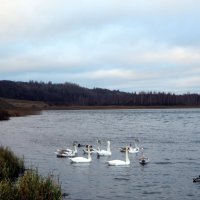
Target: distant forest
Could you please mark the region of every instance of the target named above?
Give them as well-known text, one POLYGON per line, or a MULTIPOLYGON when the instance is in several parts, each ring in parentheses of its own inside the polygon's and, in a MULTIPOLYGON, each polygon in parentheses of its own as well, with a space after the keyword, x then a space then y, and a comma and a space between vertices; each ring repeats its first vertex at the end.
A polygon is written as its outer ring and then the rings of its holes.
POLYGON ((18 99, 22 100, 43 101, 49 103, 49 105, 74 105, 97 106, 105 106, 109 105, 120 106, 174 106, 178 105, 195 106, 200 106, 200 95, 187 93, 188 94, 177 95, 172 93, 156 92, 148 92, 130 93, 124 92, 117 90, 112 90, 98 88, 90 89, 82 87, 76 84, 69 83, 59 84, 48 83, 32 81, 26 82, 0 81, 0 97, 5 98, 18 99))

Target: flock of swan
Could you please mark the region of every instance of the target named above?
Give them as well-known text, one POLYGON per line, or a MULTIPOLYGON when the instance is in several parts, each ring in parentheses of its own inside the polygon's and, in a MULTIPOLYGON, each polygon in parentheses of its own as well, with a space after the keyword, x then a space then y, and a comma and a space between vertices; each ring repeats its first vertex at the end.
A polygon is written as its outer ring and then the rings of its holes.
MULTIPOLYGON (((94 149, 89 145, 84 146, 87 148, 83 149, 84 153, 88 155, 87 157, 78 157, 76 156, 78 152, 77 148, 77 144, 73 144, 74 148, 73 150, 69 149, 56 149, 58 150, 54 153, 58 156, 56 157, 67 157, 70 159, 71 163, 89 163, 92 161, 91 154, 96 152, 97 156, 111 156, 112 154, 110 146, 110 141, 107 141, 107 148, 106 150, 102 150, 98 147, 97 149, 94 149)), ((125 152, 125 160, 113 160, 107 161, 107 164, 110 166, 129 165, 130 163, 129 157, 128 154, 131 153, 137 153, 141 150, 140 149, 138 146, 134 147, 130 146, 126 146, 125 148, 120 148, 121 153, 122 152, 125 152)), ((148 163, 149 162, 149 158, 143 155, 143 148, 141 148, 142 155, 139 159, 139 163, 143 165, 148 163)), ((78 146, 80 147, 80 143, 78 146)))

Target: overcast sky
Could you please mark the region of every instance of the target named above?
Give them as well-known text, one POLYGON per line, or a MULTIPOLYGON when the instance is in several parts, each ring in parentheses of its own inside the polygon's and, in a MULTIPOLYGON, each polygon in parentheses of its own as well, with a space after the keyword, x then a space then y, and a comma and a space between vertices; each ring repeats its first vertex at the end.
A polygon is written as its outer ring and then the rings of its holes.
POLYGON ((0 0, 0 80, 9 80, 26 81, 33 80, 57 83, 72 82, 88 88, 98 87, 131 92, 138 91, 160 91, 180 93, 193 92, 200 92, 200 0, 0 0))

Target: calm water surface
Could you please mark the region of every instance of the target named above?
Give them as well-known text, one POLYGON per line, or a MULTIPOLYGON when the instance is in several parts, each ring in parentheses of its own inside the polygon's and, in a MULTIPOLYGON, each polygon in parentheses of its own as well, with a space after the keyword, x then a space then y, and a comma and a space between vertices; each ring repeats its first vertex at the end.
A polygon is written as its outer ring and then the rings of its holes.
MULTIPOLYGON (((163 110, 101 110, 79 111, 45 111, 40 115, 26 117, 14 118, 6 122, 0 122, 0 145, 9 146, 17 155, 25 157, 25 161, 27 166, 37 167, 42 175, 46 175, 50 172, 54 172, 55 178, 59 176, 63 191, 69 194, 68 199, 92 200, 96 199, 100 200, 109 199, 113 200, 130 199, 149 199, 156 200, 164 199, 175 200, 179 199, 184 200, 199 200, 200 194, 200 184, 192 182, 192 178, 200 174, 200 109, 167 109, 163 110), (96 144, 97 139, 101 139, 101 147, 105 149, 107 140, 111 141, 112 156, 108 158, 98 158, 93 154, 91 164, 71 164, 68 158, 61 159, 56 157, 54 153, 57 148, 66 147, 71 148, 74 140, 84 144, 96 144), (138 162, 138 158, 141 154, 129 154, 131 162, 130 166, 122 167, 108 167, 105 161, 113 159, 124 159, 124 154, 119 151, 119 147, 128 145, 136 139, 140 140, 138 145, 144 147, 146 156, 147 154, 151 161, 147 166, 141 166, 138 162)), ((79 148, 79 155, 84 156, 81 148, 79 148)))

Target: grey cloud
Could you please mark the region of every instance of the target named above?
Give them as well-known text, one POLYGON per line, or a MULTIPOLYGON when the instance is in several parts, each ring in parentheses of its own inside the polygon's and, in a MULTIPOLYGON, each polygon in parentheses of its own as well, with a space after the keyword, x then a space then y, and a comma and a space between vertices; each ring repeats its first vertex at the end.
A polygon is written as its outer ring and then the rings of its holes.
MULTIPOLYGON (((200 56, 200 38, 199 40, 200 29, 198 25, 200 2, 193 0, 185 0, 181 1, 175 0, 154 0, 150 1, 146 0, 107 0, 94 1, 92 0, 61 0, 57 1, 51 0, 47 1, 43 0, 30 0, 8 1, 0 0, 0 78, 25 79, 31 78, 58 81, 65 81, 65 79, 82 85, 104 87, 127 90, 138 89, 161 89, 178 90, 182 84, 173 84, 176 78, 174 74, 178 76, 177 80, 194 80, 196 76, 186 68, 195 66, 196 74, 199 74, 200 56), (133 73, 137 74, 137 78, 132 77, 133 73), (149 73, 151 76, 144 76, 149 73), (130 76, 125 76, 127 72, 130 76), (91 79, 92 76, 96 78, 91 79)), ((198 86, 198 82, 195 82, 194 88, 198 86)))

